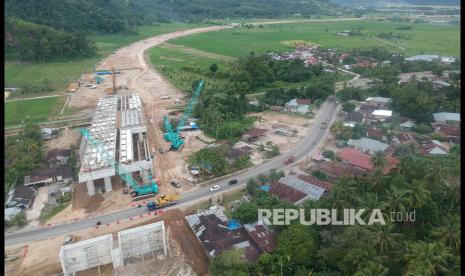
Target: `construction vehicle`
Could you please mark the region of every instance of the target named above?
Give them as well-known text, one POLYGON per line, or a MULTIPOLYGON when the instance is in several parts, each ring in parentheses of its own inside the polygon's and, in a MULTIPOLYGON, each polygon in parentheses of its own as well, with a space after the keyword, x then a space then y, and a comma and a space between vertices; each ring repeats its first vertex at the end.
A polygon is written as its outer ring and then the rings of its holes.
POLYGON ((63 245, 71 244, 72 243, 76 242, 80 240, 80 236, 76 236, 76 235, 71 234, 66 236, 65 235, 63 245))
POLYGON ((204 81, 200 80, 199 84, 195 90, 191 99, 186 108, 184 113, 178 123, 177 127, 174 131, 169 120, 165 115, 163 121, 166 132, 163 137, 168 141, 171 142, 170 150, 176 151, 181 149, 184 143, 183 138, 180 133, 187 121, 187 120, 191 115, 194 106, 198 98, 204 87, 204 81))
POLYGON ((180 197, 179 195, 175 194, 169 194, 167 195, 163 195, 158 198, 154 201, 150 201, 146 203, 146 206, 149 211, 154 211, 154 210, 162 208, 176 204, 176 199, 177 201, 180 197))
POLYGON ((85 139, 96 149, 97 154, 100 154, 115 171, 123 180, 123 182, 127 183, 132 190, 130 193, 134 200, 142 199, 153 194, 158 193, 158 186, 157 182, 153 179, 152 175, 149 171, 147 183, 140 184, 132 178, 131 174, 123 169, 114 159, 100 142, 92 137, 87 129, 81 127, 80 131, 85 139))

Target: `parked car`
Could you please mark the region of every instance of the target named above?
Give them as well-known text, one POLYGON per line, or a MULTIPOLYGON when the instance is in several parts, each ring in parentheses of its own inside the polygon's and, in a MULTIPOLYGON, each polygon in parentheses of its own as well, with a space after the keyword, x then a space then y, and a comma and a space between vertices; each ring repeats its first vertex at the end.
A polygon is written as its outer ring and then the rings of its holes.
POLYGON ((173 180, 169 183, 171 183, 171 185, 177 188, 181 188, 181 185, 178 180, 173 180))
POLYGON ((151 118, 149 121, 150 124, 153 124, 153 120, 151 118))
POLYGON ((217 190, 221 188, 217 185, 215 185, 211 187, 210 190, 211 192, 212 190, 212 192, 217 190))
POLYGON ((164 150, 161 148, 159 148, 159 153, 162 154, 164 153, 164 150))
POLYGON ((231 180, 230 180, 228 184, 231 185, 233 185, 239 182, 238 181, 237 179, 233 179, 231 180))

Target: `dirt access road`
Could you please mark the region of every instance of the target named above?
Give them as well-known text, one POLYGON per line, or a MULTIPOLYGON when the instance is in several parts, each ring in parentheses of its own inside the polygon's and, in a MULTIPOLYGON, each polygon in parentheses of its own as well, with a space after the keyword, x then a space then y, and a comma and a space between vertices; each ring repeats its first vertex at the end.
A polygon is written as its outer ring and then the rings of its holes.
MULTIPOLYGON (((172 39, 199 33, 215 31, 232 28, 230 25, 223 25, 179 31, 167 34, 160 35, 136 42, 120 49, 102 61, 98 69, 109 69, 111 62, 118 70, 125 70, 125 76, 129 91, 137 92, 142 98, 147 118, 153 119, 153 127, 149 126, 147 135, 150 144, 156 151, 160 148, 167 149, 169 145, 163 138, 163 134, 158 126, 162 119, 168 112, 165 108, 166 101, 159 98, 164 95, 174 95, 180 93, 166 78, 152 67, 146 57, 145 52, 149 49, 172 39)), ((155 177, 164 185, 169 184, 170 180, 177 177, 182 169, 183 162, 178 159, 186 157, 183 153, 182 157, 178 152, 169 152, 162 155, 156 154, 154 160, 154 167, 155 177)), ((339 18, 337 19, 305 20, 273 21, 254 23, 250 24, 276 24, 306 22, 337 21, 350 20, 362 20, 359 18, 339 18)))

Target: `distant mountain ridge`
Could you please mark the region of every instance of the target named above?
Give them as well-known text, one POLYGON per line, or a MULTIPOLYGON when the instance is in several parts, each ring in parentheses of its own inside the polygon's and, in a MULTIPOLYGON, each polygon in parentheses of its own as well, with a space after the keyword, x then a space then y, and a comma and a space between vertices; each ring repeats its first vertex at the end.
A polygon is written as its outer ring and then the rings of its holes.
POLYGON ((397 4, 418 5, 425 5, 448 6, 460 6, 460 0, 389 0, 391 1, 383 0, 329 0, 333 3, 341 5, 353 7, 358 6, 374 7, 377 6, 384 6, 388 4, 397 4))

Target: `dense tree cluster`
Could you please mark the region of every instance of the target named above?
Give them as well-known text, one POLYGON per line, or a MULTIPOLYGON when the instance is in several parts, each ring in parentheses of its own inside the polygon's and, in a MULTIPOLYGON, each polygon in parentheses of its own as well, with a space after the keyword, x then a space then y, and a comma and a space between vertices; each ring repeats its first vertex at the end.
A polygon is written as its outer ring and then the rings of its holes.
MULTIPOLYGON (((335 77, 329 73, 323 72, 321 66, 314 66, 306 67, 302 60, 274 61, 267 55, 256 56, 252 54, 233 63, 227 73, 220 71, 217 66, 211 65, 207 75, 215 74, 215 78, 221 78, 227 80, 227 84, 221 87, 207 85, 204 91, 199 98, 199 102, 194 109, 194 116, 200 119, 199 122, 203 130, 209 135, 217 139, 232 139, 237 138, 253 124, 254 118, 245 116, 247 112, 260 111, 264 108, 263 104, 277 104, 282 105, 293 98, 305 98, 321 102, 334 92, 335 77), (274 88, 267 90, 262 104, 258 106, 249 105, 246 97, 247 93, 261 87, 267 86, 273 83, 282 83, 282 84, 308 81, 312 80, 308 85, 293 89, 274 88)), ((194 81, 192 87, 196 87, 198 81, 194 81)))
POLYGON ((5 142, 5 159, 8 163, 5 169, 5 192, 7 193, 10 186, 16 183, 17 185, 23 183, 24 177, 34 169, 40 166, 40 162, 42 161, 42 142, 40 128, 34 124, 28 123, 20 133, 19 136, 14 137, 14 139, 7 139, 5 142))
POLYGON ((88 41, 83 33, 65 33, 46 26, 23 21, 19 19, 7 17, 5 21, 5 57, 9 60, 26 61, 43 62, 52 59, 81 57, 86 56, 90 56, 96 53, 96 46, 94 42, 88 41))

